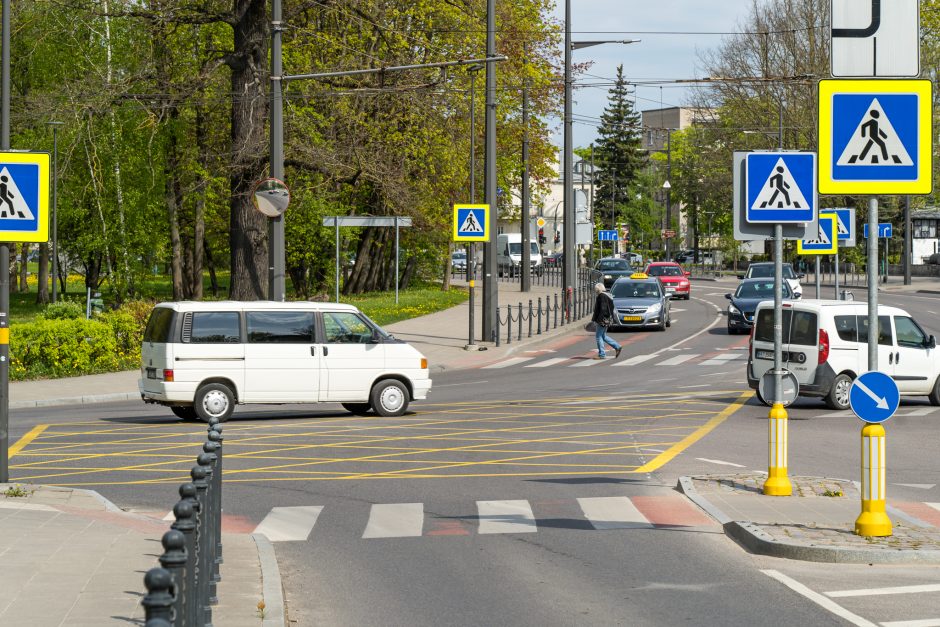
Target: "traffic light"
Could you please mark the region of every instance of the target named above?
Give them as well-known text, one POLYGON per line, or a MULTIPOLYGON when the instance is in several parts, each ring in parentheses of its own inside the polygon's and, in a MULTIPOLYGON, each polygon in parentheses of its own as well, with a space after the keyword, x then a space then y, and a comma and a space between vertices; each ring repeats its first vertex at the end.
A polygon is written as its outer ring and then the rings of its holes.
POLYGON ((556 244, 560 243, 561 238, 560 236, 560 232, 556 231, 555 234, 554 239, 554 243, 556 244))
POLYGON ((538 238, 539 244, 545 244, 546 242, 546 238, 544 234, 544 227, 540 227, 538 231, 538 238))

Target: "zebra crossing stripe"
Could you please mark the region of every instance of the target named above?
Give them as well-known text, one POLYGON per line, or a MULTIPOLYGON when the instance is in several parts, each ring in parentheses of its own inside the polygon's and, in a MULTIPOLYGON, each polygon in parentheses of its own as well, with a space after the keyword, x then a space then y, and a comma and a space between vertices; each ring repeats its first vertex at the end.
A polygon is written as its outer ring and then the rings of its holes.
POLYGON ((503 368, 515 365, 529 361, 533 359, 533 357, 520 357, 516 358, 512 358, 508 359, 492 364, 483 367, 483 369, 494 369, 503 368))
POLYGON ((699 364, 705 366, 720 365, 724 365, 728 362, 734 360, 743 359, 746 355, 739 353, 723 353, 702 362, 699 364))
MULTIPOLYGON (((571 365, 571 367, 587 367, 594 366, 598 364, 604 360, 599 360, 591 358, 589 359, 583 359, 571 365)), ((606 358, 612 359, 613 355, 606 358)))
POLYGON ((322 506, 300 506, 296 507, 273 507, 261 523, 254 529, 254 533, 263 533, 271 542, 294 541, 305 541, 309 536, 323 508, 322 506))
POLYGON ((698 356, 698 354, 686 354, 682 355, 678 355, 655 365, 662 366, 669 366, 678 365, 690 360, 698 356))
POLYGON ((652 354, 639 355, 626 359, 616 362, 613 366, 630 366, 640 364, 653 359, 659 357, 658 353, 652 354))
POLYGON ((479 524, 478 530, 479 534, 526 533, 533 533, 537 531, 534 515, 529 502, 525 500, 505 500, 503 501, 477 501, 479 524))
POLYGON ((553 358, 538 362, 533 364, 529 364, 523 367, 530 368, 538 368, 552 366, 564 362, 569 361, 569 358, 563 357, 559 358, 553 358))
POLYGON ((649 528, 654 527, 643 514, 639 511, 628 497, 593 497, 589 498, 578 498, 577 500, 585 516, 594 528, 599 530, 631 528, 649 528))
POLYGON ((376 504, 372 505, 368 522, 362 538, 371 538, 421 537, 423 529, 424 513, 423 503, 397 503, 393 504, 376 504))

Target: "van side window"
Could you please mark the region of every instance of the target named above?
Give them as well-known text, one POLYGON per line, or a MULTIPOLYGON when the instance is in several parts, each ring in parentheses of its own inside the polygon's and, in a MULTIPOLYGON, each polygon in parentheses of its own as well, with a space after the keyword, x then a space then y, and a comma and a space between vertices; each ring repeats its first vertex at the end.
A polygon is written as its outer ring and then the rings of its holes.
POLYGON ((190 312, 185 315, 183 324, 182 339, 183 343, 240 343, 240 328, 238 312, 190 312))
POLYGON ((908 317, 895 316, 895 327, 897 335, 897 344, 901 346, 919 348, 925 348, 926 335, 920 328, 914 320, 908 317))
POLYGON ((370 343, 372 339, 372 328, 364 320, 354 313, 346 312, 324 312, 323 317, 325 332, 325 343, 370 343))
POLYGON ((853 342, 858 342, 858 330, 855 315, 838 315, 834 317, 836 330, 840 339, 844 341, 853 342))
POLYGON ((148 321, 143 337, 143 341, 148 342, 167 343, 170 339, 170 335, 173 324, 174 310, 164 307, 156 307, 153 310, 148 321))
POLYGON ((792 323, 790 326, 789 338, 784 340, 784 342, 800 345, 813 346, 817 345, 817 318, 815 313, 804 311, 794 311, 792 317, 792 323))
POLYGON ((246 313, 246 319, 248 338, 248 343, 302 343, 309 344, 315 342, 315 325, 313 312, 287 311, 271 311, 265 312, 255 311, 246 313))
MULTIPOLYGON (((879 316, 879 333, 878 344, 882 345, 893 346, 893 338, 889 316, 879 316)), ((861 343, 868 343, 868 320, 867 316, 858 316, 858 341, 861 343)))

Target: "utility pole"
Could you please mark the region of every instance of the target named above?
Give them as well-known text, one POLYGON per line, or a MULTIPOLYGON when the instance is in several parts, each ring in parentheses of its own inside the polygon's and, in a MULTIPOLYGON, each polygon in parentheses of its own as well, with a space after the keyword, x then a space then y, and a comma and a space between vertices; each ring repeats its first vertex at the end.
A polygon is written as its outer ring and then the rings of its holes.
MULTIPOLYGON (((496 64, 491 59, 496 56, 495 43, 496 24, 495 19, 495 0, 487 0, 486 19, 487 23, 486 50, 485 143, 485 202, 490 208, 490 218, 489 232, 492 238, 496 237, 498 226, 498 213, 496 155, 496 64)), ((496 244, 494 240, 484 244, 483 334, 483 340, 492 341, 496 332, 496 322, 498 303, 498 291, 496 281, 496 244)))
MULTIPOLYGON (((521 226, 522 254, 522 263, 520 284, 522 292, 529 292, 531 285, 531 248, 530 241, 531 235, 530 231, 529 166, 529 146, 528 125, 529 121, 528 100, 528 75, 526 70, 523 87, 522 112, 523 137, 522 148, 522 160, 523 164, 522 181, 521 226)), ((524 46, 524 67, 528 66, 527 50, 524 46)))
MULTIPOLYGON (((9 483, 9 315, 9 245, 3 241, 0 245, 0 483, 9 483)), ((10 146, 10 0, 2 0, 2 45, 0 45, 0 71, 3 75, 0 79, 0 150, 9 150, 10 146)))
POLYGON ((571 57, 573 49, 571 27, 571 0, 565 0, 564 103, 564 116, 563 123, 564 129, 562 177, 564 187, 563 198, 563 282, 565 309, 565 320, 570 319, 572 305, 569 301, 569 294, 573 297, 577 292, 577 251, 575 243, 576 236, 574 196, 572 181, 573 158, 572 117, 572 94, 571 57))
MULTIPOLYGON (((272 0, 271 91, 270 144, 270 176, 281 181, 284 177, 283 112, 282 85, 282 18, 281 0, 272 0)), ((284 218, 283 214, 275 218, 268 218, 268 253, 269 271, 268 300, 282 302, 286 299, 285 276, 285 241, 284 218)))

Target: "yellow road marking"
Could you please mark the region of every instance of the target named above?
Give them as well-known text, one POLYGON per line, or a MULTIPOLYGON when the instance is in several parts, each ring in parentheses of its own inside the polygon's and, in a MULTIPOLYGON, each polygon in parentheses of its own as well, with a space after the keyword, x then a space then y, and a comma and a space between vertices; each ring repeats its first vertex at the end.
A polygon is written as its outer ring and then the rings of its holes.
POLYGON ((26 446, 34 440, 47 429, 49 425, 44 424, 36 426, 16 442, 10 447, 8 457, 12 458, 14 456, 18 453, 26 446))
POLYGON ((736 401, 727 407, 719 414, 710 420, 704 425, 686 437, 646 464, 638 468, 633 472, 651 472, 661 467, 670 461, 687 448, 699 440, 719 425, 744 405, 749 398, 755 394, 750 391, 741 394, 736 401))

